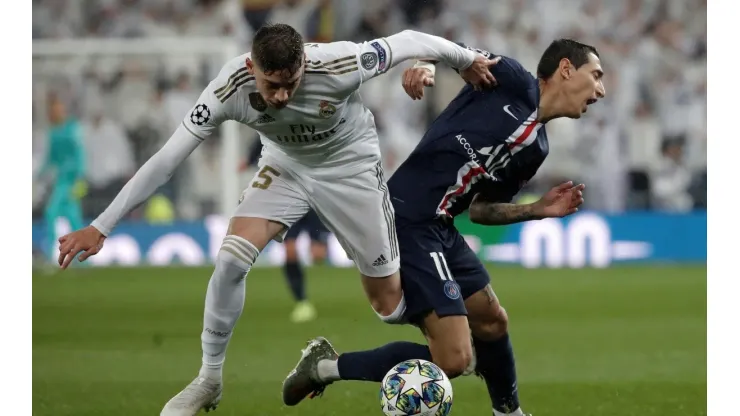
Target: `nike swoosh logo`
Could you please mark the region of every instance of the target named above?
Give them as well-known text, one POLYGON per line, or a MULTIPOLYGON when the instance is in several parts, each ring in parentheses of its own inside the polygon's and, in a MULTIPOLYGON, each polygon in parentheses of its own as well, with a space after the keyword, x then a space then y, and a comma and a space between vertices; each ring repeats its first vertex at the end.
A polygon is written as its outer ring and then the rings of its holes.
POLYGON ((509 110, 510 105, 505 105, 503 108, 504 111, 515 119, 518 120, 518 118, 512 113, 510 109, 509 110))

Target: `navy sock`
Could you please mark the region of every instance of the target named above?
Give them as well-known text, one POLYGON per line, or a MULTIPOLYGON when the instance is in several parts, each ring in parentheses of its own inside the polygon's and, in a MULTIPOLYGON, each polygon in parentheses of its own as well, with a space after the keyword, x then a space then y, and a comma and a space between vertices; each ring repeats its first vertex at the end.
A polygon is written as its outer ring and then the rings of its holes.
POLYGON ((306 299, 304 274, 300 264, 297 262, 286 262, 284 266, 284 270, 292 295, 296 301, 302 301, 306 299))
POLYGON ((389 371, 397 364, 404 361, 412 359, 420 359, 431 361, 432 359, 428 346, 409 342, 394 342, 372 350, 346 353, 339 355, 338 364, 339 375, 342 380, 350 380, 371 381, 380 382, 386 374, 389 371))
POLYGON ((508 333, 501 338, 492 342, 488 342, 473 338, 477 362, 476 373, 485 380, 494 409, 503 413, 511 413, 520 407, 517 389, 517 381, 514 356, 509 334, 508 333))

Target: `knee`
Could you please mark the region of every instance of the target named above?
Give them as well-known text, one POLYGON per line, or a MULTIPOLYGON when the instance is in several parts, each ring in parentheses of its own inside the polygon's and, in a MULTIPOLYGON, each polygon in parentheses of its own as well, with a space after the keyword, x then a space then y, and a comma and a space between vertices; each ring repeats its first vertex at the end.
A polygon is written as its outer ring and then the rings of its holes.
MULTIPOLYGON (((404 323, 404 317, 406 310, 406 302, 402 290, 400 293, 400 300, 395 302, 389 301, 385 301, 371 300, 371 305, 380 319, 384 322, 390 324, 399 324, 404 323)), ((395 300, 395 297, 391 298, 395 300)))
POLYGON ((259 250, 251 242, 244 238, 234 235, 227 235, 224 239, 216 258, 216 270, 221 270, 221 272, 216 274, 220 275, 233 276, 242 279, 254 263, 259 255, 259 250))
POLYGON ((471 364, 473 357, 472 347, 469 342, 451 347, 445 348, 441 353, 437 353, 433 358, 434 363, 441 368, 450 379, 463 375, 471 364))
POLYGON ((399 275, 395 274, 384 278, 378 278, 363 276, 363 284, 369 301, 373 309, 380 319, 387 323, 397 323, 402 317, 406 309, 406 302, 400 280, 399 275))
POLYGON ((498 305, 483 316, 476 316, 475 319, 470 321, 471 331, 475 338, 485 341, 494 341, 504 336, 508 331, 508 316, 504 308, 499 305, 498 305))

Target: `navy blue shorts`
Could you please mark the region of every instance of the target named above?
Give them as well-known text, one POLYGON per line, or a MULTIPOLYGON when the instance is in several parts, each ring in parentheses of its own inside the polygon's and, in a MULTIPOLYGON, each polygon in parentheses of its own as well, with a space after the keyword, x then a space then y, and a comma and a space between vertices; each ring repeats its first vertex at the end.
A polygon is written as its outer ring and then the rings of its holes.
POLYGON ((454 225, 446 223, 441 220, 435 220, 425 224, 401 227, 397 228, 400 250, 400 269, 402 284, 407 305, 406 318, 413 323, 417 323, 433 310, 439 316, 468 315, 463 301, 490 284, 490 277, 478 257, 470 248, 454 225))
POLYGON ((329 232, 323 224, 316 213, 311 209, 307 214, 294 224, 287 232, 283 240, 293 240, 297 239, 301 232, 307 232, 312 241, 326 244, 328 238, 329 232))

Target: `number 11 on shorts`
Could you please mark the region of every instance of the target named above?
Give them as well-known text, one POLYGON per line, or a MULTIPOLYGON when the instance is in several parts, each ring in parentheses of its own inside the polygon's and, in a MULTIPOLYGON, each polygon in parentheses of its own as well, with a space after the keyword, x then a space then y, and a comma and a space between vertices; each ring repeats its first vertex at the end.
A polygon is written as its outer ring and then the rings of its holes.
POLYGON ((445 281, 449 280, 450 282, 454 280, 452 275, 449 269, 445 258, 442 252, 432 252, 429 253, 433 260, 441 280, 445 281))

